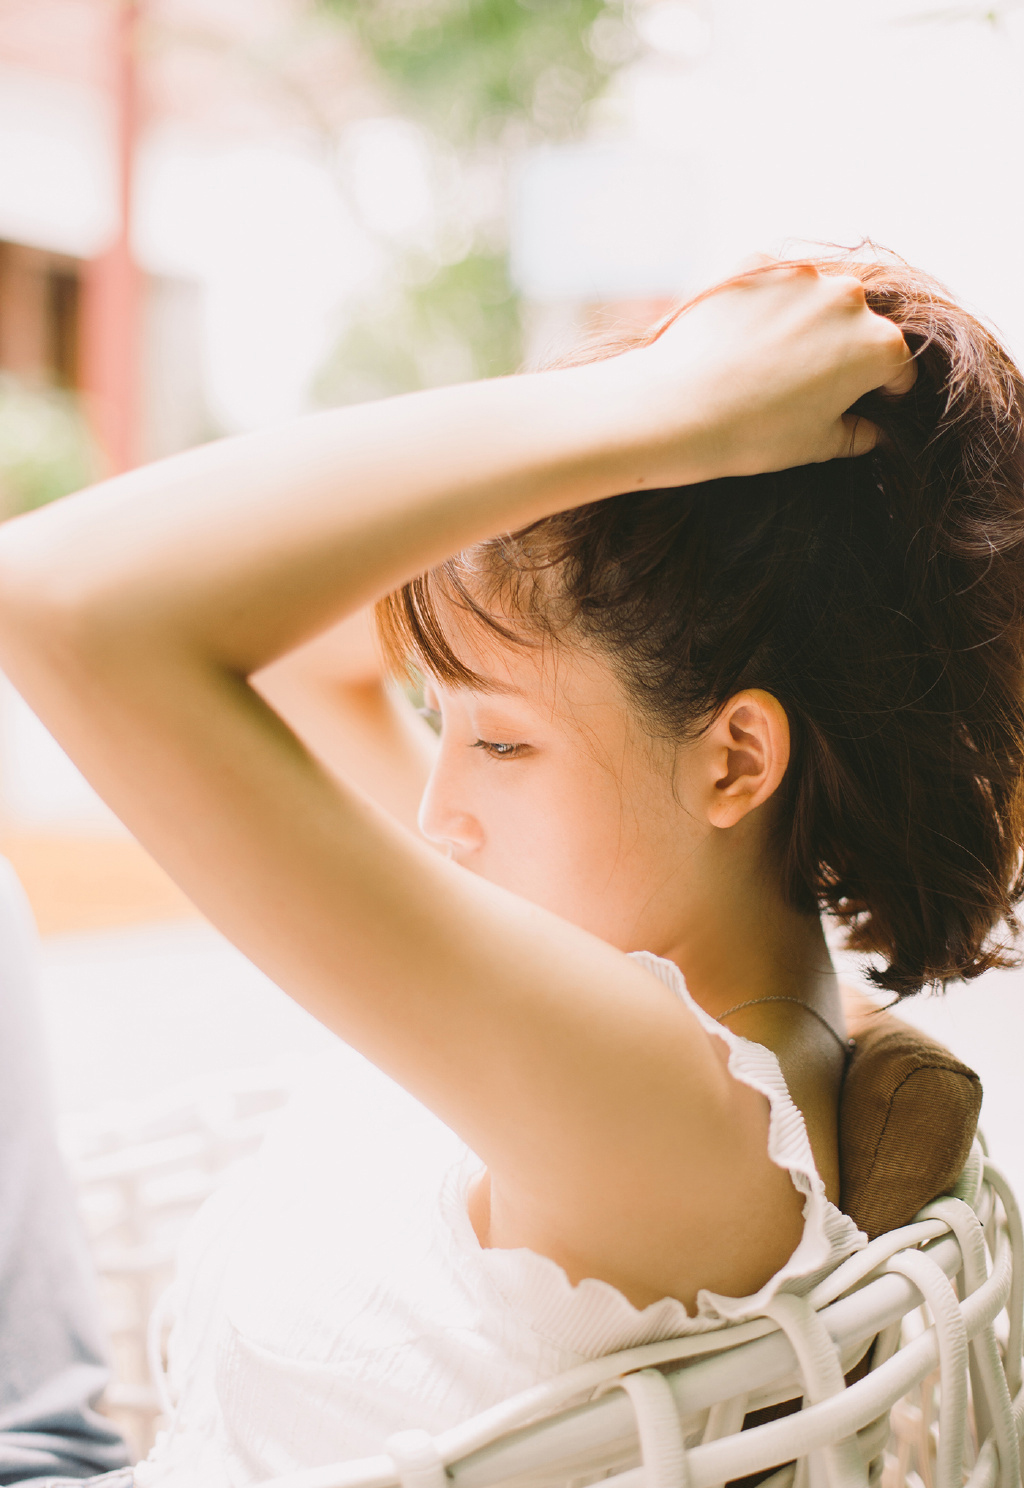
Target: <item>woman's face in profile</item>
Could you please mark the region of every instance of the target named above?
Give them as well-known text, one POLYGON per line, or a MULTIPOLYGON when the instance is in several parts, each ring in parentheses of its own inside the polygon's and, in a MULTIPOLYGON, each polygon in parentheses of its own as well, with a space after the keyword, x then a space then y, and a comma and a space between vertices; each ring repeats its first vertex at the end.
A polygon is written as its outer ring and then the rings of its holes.
POLYGON ((687 808, 676 746, 650 737, 605 658, 561 642, 540 647, 514 646, 464 624, 456 641, 459 658, 487 680, 487 688, 452 687, 427 677, 426 704, 440 716, 440 748, 419 809, 423 835, 445 847, 459 864, 623 948, 661 950, 671 945, 681 902, 685 902, 694 855, 711 826, 687 808))

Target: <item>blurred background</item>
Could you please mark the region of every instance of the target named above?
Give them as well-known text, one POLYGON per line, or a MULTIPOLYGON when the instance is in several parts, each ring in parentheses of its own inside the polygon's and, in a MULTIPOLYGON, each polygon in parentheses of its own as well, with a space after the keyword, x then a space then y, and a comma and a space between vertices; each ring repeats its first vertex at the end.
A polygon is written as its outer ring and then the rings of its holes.
MULTIPOLYGON (((389 0, 0 0, 0 515, 6 517, 58 497, 99 475, 307 410, 536 365, 600 325, 639 326, 751 253, 874 240, 935 273, 1024 354, 1023 198, 1018 157, 1024 113, 1024 6, 1017 0, 942 5, 914 0, 389 0)), ((66 1122, 193 1081, 272 1066, 282 1084, 326 1036, 213 932, 111 816, 30 712, 0 678, 0 846, 24 880, 43 938, 44 996, 58 1104, 66 1122)), ((1019 1091, 1024 1022, 1021 975, 1003 973, 912 1012, 982 1071, 994 1151, 1024 1190, 1019 1091)))

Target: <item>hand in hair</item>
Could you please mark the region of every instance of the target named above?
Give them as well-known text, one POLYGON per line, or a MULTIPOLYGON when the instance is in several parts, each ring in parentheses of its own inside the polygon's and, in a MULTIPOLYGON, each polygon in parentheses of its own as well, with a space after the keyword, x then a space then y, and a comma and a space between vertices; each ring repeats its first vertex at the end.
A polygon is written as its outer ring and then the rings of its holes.
POLYGON ((906 393, 915 381, 914 360, 897 325, 869 308, 862 281, 854 276, 821 274, 812 264, 768 264, 737 275, 689 303, 647 345, 621 359, 638 366, 653 416, 666 420, 658 464, 647 485, 687 484, 693 446, 677 449, 674 440, 681 398, 688 400, 688 416, 699 416, 706 427, 709 465, 714 475, 750 475, 868 453, 880 437, 876 425, 851 409, 868 392, 906 393))

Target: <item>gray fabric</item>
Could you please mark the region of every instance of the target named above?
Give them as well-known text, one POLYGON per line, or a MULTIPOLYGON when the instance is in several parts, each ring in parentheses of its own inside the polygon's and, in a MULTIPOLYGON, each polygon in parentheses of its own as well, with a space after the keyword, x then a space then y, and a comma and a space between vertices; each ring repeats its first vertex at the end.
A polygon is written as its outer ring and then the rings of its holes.
POLYGON ((31 1480, 31 1488, 134 1488, 134 1477, 132 1468, 124 1468, 86 1479, 61 1477, 36 1478, 31 1480))
MULTIPOLYGON (((11 866, 0 858, 0 1484, 7 1485, 59 1476, 79 1480, 123 1466, 128 1458, 120 1433, 94 1408, 109 1376, 92 1267, 73 1192, 57 1151, 35 995, 35 931, 24 894, 11 866)), ((110 1488, 123 1488, 115 1477, 110 1488)))

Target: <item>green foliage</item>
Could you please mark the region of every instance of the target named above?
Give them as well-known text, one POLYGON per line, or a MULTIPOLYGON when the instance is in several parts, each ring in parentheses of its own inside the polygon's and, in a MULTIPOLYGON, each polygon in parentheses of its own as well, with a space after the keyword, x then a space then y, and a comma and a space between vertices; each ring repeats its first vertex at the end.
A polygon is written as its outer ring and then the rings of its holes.
POLYGON ((438 133, 459 145, 478 145, 499 134, 508 121, 524 122, 546 137, 571 132, 579 122, 585 104, 598 94, 616 61, 615 46, 609 46, 607 28, 622 22, 624 0, 322 0, 323 7, 344 20, 402 103, 438 133), (596 22, 606 28, 605 45, 592 45, 596 22))
POLYGON ((39 507, 89 483, 96 475, 96 457, 83 416, 72 396, 55 389, 29 389, 11 376, 0 374, 0 519, 39 507))
MULTIPOLYGON (((496 158, 495 145, 507 151, 533 140, 568 137, 583 125, 587 105, 599 94, 614 68, 628 57, 632 43, 625 16, 631 0, 317 0, 323 10, 347 26, 389 90, 396 107, 466 159, 496 158)), ((433 385, 514 371, 521 359, 520 311, 501 247, 501 227, 479 226, 476 243, 460 262, 437 265, 397 258, 391 293, 370 301, 348 325, 315 391, 324 403, 352 402, 433 385)))
POLYGON ((319 379, 316 390, 318 400, 329 405, 355 402, 452 382, 502 374, 516 369, 521 356, 518 302, 508 278, 506 258, 500 253, 476 251, 455 263, 441 266, 421 279, 414 274, 389 295, 372 299, 349 325, 319 379))

